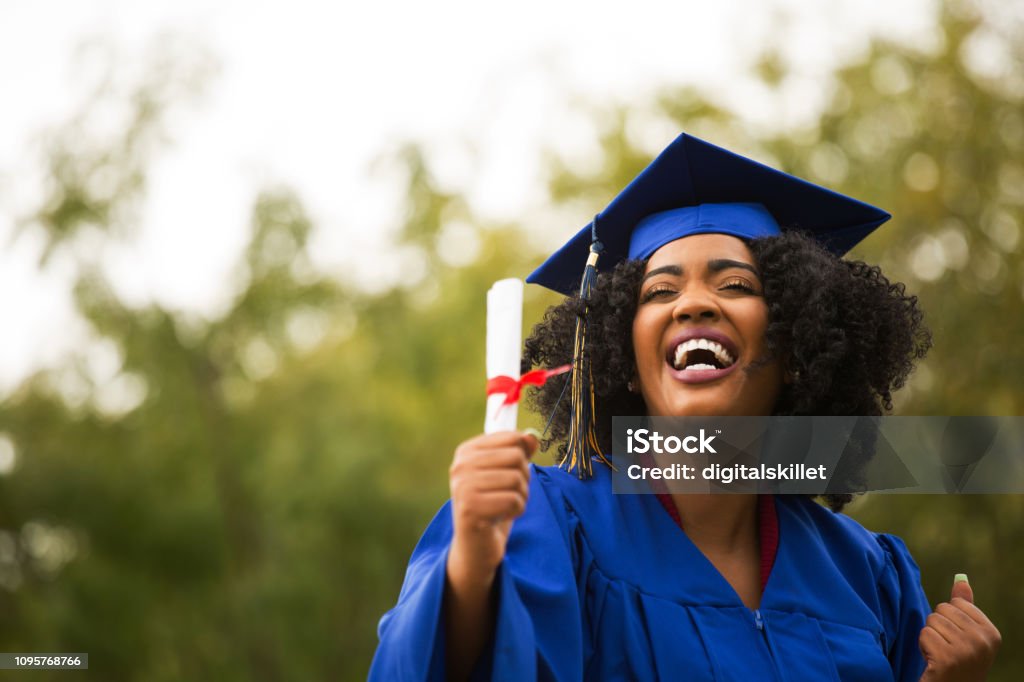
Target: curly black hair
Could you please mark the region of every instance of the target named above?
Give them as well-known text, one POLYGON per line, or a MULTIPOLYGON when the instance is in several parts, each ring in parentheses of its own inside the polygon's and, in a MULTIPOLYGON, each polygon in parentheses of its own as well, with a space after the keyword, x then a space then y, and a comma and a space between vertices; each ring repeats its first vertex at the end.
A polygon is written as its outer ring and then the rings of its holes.
MULTIPOLYGON (((932 342, 916 297, 907 295, 903 283, 891 283, 877 267, 858 261, 840 259, 811 238, 794 230, 746 243, 760 271, 768 312, 767 347, 770 358, 781 358, 792 381, 783 385, 773 415, 876 416, 892 410, 892 393, 902 387, 917 361, 925 356, 932 342)), ((599 273, 588 306, 588 348, 593 366, 601 369, 593 374, 597 438, 603 452, 611 452, 613 415, 644 415, 647 409, 640 395, 629 391, 626 385, 636 373, 631 331, 646 262, 626 259, 609 272, 599 273)), ((571 364, 576 321, 583 303, 575 296, 549 308, 524 344, 523 369, 571 364)), ((551 420, 544 448, 558 444, 556 461, 561 464, 566 459, 570 409, 569 399, 559 400, 565 382, 551 381, 531 393, 527 404, 551 420)), ((850 494, 828 494, 821 496, 830 508, 838 512, 854 497, 850 494)), ((856 480, 857 472, 836 472, 856 480)), ((859 469, 867 462, 852 462, 859 469)))

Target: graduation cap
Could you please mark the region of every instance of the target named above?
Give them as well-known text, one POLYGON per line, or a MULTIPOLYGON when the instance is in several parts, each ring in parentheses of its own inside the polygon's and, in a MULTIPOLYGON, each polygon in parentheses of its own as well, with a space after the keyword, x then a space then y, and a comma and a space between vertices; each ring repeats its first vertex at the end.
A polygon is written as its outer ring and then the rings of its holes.
MULTIPOLYGON (((576 291, 585 304, 596 279, 598 258, 606 270, 627 259, 645 259, 665 244, 690 235, 711 233, 728 234, 746 240, 776 235, 785 230, 801 230, 840 257, 892 216, 883 210, 770 167, 683 133, 652 161, 610 204, 526 279, 569 296, 576 291)), ((599 449, 593 427, 594 402, 590 366, 586 351, 586 307, 577 322, 571 384, 572 422, 568 439, 569 469, 579 465, 580 477, 589 476, 591 455, 609 463, 599 449)))
POLYGON ((684 133, 680 135, 601 212, 525 280, 571 296, 579 284, 592 242, 598 236, 603 247, 602 266, 608 270, 624 259, 645 259, 666 243, 692 234, 721 233, 747 239, 776 235, 783 230, 800 229, 840 257, 892 216, 883 210, 757 162, 684 133), (595 236, 594 222, 600 227, 595 236))

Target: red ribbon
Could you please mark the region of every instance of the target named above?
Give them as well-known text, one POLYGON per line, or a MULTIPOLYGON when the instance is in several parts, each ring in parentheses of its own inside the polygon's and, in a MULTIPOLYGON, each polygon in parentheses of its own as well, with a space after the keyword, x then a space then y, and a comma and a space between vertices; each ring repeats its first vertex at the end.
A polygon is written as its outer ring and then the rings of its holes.
POLYGON ((502 406, 518 403, 523 388, 528 385, 541 386, 551 377, 568 372, 574 367, 571 363, 552 369, 541 369, 533 370, 523 375, 517 380, 505 375, 499 375, 488 380, 486 390, 487 397, 494 394, 506 394, 502 406))

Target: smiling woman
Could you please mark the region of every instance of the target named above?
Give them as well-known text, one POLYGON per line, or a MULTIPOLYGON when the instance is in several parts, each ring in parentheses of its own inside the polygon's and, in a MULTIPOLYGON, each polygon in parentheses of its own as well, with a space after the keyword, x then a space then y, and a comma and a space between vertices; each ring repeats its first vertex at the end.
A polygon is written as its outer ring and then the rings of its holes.
MULTIPOLYGON (((587 312, 592 325, 600 330, 588 347, 593 366, 603 369, 594 373, 596 437, 603 451, 611 451, 613 416, 650 414, 735 415, 880 415, 892 408, 892 394, 902 386, 931 343, 915 296, 907 295, 902 284, 890 282, 877 267, 836 257, 817 241, 800 232, 786 231, 779 235, 745 242, 727 235, 695 235, 671 242, 646 261, 626 259, 598 278, 587 312), (666 344, 694 336, 717 340, 737 359, 733 341, 722 325, 738 325, 743 318, 722 317, 744 302, 765 316, 759 352, 745 369, 739 360, 732 365, 745 382, 760 379, 771 397, 754 391, 705 411, 681 412, 660 406, 638 375, 645 352, 636 339, 639 323, 657 314, 670 315, 669 304, 688 306, 684 268, 657 266, 662 254, 687 251, 687 245, 711 238, 747 254, 738 270, 718 270, 719 292, 704 294, 704 303, 713 302, 692 325, 675 322, 683 331, 666 344)), ((570 361, 580 301, 570 298, 549 310, 526 343, 525 365, 549 366, 570 361)), ((559 444, 563 456, 572 407, 561 398, 561 385, 555 382, 541 387, 529 397, 534 410, 553 417, 546 445, 559 444)), ((662 351, 664 358, 651 357, 648 363, 687 384, 686 375, 714 375, 712 371, 677 370, 679 364, 662 351)), ((836 476, 856 480, 862 463, 845 457, 836 476)), ((834 494, 823 498, 837 512, 853 497, 834 494)), ((692 402, 701 398, 701 391, 672 391, 668 381, 669 395, 692 402)), ((705 261, 709 276, 723 259, 705 261)), ((688 353, 680 361, 701 360, 701 353, 688 353)), ((714 381, 701 388, 716 389, 725 382, 714 381)), ((666 387, 659 374, 652 385, 666 387)), ((676 348, 690 348, 693 340, 676 348)), ((678 315, 693 315, 684 309, 678 315)))
MULTIPOLYGON (((450 470, 451 502, 440 510, 414 551, 398 605, 382 618, 372 679, 887 680, 983 679, 999 643, 999 632, 971 602, 970 588, 958 581, 949 600, 930 614, 917 567, 900 538, 867 530, 838 512, 851 496, 826 495, 831 511, 804 496, 675 494, 612 495, 611 421, 615 415, 686 416, 821 415, 877 415, 892 408, 891 399, 931 344, 915 299, 873 267, 839 257, 890 216, 874 208, 683 134, 587 226, 528 279, 571 296, 550 309, 525 344, 524 366, 556 367, 573 362, 572 391, 559 381, 545 384, 531 398, 535 407, 553 418, 547 446, 557 444, 557 467, 538 467, 527 462, 540 445, 532 435, 509 432, 478 436, 459 445, 450 470)), ((834 475, 855 478, 860 461, 834 475)))

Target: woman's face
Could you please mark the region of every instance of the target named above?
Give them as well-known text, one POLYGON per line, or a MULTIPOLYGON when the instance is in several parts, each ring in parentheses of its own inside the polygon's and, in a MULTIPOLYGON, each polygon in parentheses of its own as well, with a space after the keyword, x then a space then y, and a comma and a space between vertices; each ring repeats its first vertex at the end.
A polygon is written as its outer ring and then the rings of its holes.
POLYGON ((783 382, 782 368, 776 359, 765 363, 768 311, 756 265, 746 245, 739 238, 718 234, 703 234, 678 239, 658 249, 649 259, 641 285, 637 312, 631 328, 638 376, 634 379, 651 416, 756 416, 771 414, 783 382))

